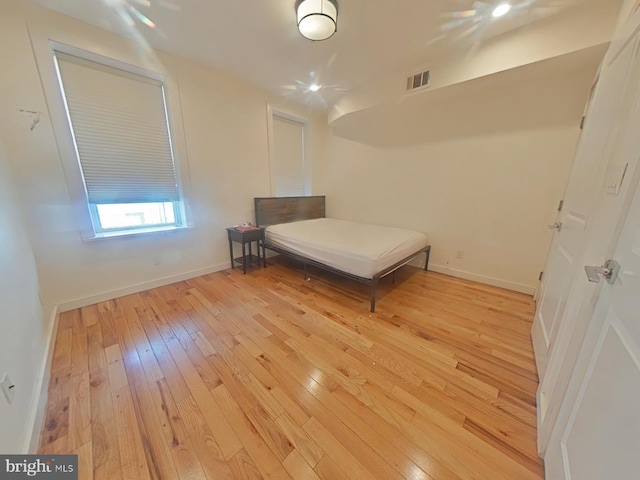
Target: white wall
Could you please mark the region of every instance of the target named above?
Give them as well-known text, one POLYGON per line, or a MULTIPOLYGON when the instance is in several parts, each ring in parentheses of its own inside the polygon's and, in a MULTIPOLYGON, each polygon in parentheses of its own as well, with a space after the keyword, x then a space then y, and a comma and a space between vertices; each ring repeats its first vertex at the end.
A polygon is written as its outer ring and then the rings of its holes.
POLYGON ((338 130, 331 136, 324 180, 315 187, 327 193, 329 215, 339 218, 412 228, 426 233, 431 245, 431 269, 528 293, 534 293, 552 235, 546 224, 554 223, 558 203, 563 194, 579 134, 579 120, 595 72, 589 68, 554 78, 544 78, 514 86, 502 85, 495 89, 466 95, 458 90, 444 103, 426 104, 422 110, 411 109, 409 122, 404 122, 409 110, 399 107, 385 119, 377 117, 371 128, 361 128, 362 122, 352 130, 338 130), (386 133, 392 140, 405 139, 400 145, 388 149, 377 145, 386 133), (426 125, 422 143, 417 143, 416 128, 411 129, 408 124, 426 125), (464 251, 464 259, 455 258, 457 250, 464 251), (441 112, 439 125, 428 126, 439 118, 437 112, 441 112))
POLYGON ((43 320, 40 302, 38 297, 39 289, 34 256, 24 228, 22 214, 16 200, 12 175, 0 140, 0 305, 2 309, 0 316, 0 377, 7 372, 15 385, 15 397, 12 403, 8 403, 4 395, 0 394, 0 453, 21 453, 28 449, 33 422, 32 413, 39 396, 44 354, 48 343, 50 322, 43 320))
MULTIPOLYGON (((311 112, 287 104, 254 87, 201 65, 166 54, 149 50, 145 46, 49 11, 7 0, 0 5, 0 50, 4 63, 0 95, 1 115, 12 126, 6 137, 6 148, 13 165, 27 220, 27 228, 37 260, 43 298, 46 308, 58 303, 65 309, 159 283, 228 267, 229 261, 225 227, 253 219, 253 197, 270 195, 268 160, 267 103, 301 117, 311 117, 311 112), (166 69, 177 80, 182 115, 174 115, 173 122, 184 126, 190 178, 190 194, 188 198, 193 228, 183 231, 126 238, 82 241, 58 152, 41 80, 31 47, 29 32, 37 50, 47 38, 113 57, 129 63, 166 69), (20 109, 42 111, 40 124, 30 133, 30 123, 20 109)), ((318 140, 314 125, 326 123, 325 114, 311 121, 307 130, 309 147, 307 156, 313 169, 318 140)), ((317 130, 323 135, 324 125, 317 130)))
POLYGON ((33 447, 32 426, 43 420, 37 406, 57 304, 68 309, 158 284, 228 267, 229 261, 225 227, 253 219, 253 196, 270 196, 267 124, 267 104, 284 112, 308 119, 306 156, 310 175, 317 170, 317 157, 322 153, 326 135, 326 114, 307 111, 205 66, 149 50, 145 46, 51 12, 11 0, 0 1, 0 58, 4 59, 0 85, 0 297, 0 375, 8 371, 16 385, 16 401, 9 407, 0 394, 0 453, 24 452, 33 447), (191 230, 162 234, 82 242, 78 219, 73 215, 76 207, 71 200, 54 131, 43 84, 48 79, 39 71, 31 41, 35 48, 48 48, 48 38, 130 63, 168 72, 177 83, 181 109, 172 121, 183 126, 189 171, 191 230), (32 118, 19 110, 37 111, 39 121, 31 131, 32 118))

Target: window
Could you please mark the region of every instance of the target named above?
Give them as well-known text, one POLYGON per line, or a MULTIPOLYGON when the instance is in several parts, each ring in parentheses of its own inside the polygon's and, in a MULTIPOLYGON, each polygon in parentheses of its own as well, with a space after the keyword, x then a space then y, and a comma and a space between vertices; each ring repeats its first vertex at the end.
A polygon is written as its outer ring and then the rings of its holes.
POLYGON ((270 162, 272 194, 276 196, 304 196, 307 192, 305 185, 304 140, 304 126, 302 122, 284 117, 274 113, 272 117, 272 126, 270 162))
POLYGON ((98 237, 119 234, 177 228, 185 225, 184 208, 178 171, 175 164, 168 121, 164 86, 160 79, 113 67, 58 51, 54 51, 68 119, 84 186, 85 194, 94 234, 98 237))

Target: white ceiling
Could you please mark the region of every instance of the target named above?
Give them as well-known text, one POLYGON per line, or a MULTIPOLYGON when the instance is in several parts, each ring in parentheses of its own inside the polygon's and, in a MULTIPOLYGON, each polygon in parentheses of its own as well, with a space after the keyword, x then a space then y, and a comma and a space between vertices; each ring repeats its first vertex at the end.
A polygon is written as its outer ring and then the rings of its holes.
POLYGON ((597 70, 606 50, 606 45, 598 45, 589 48, 482 77, 477 79, 430 91, 427 95, 404 96, 393 101, 344 116, 332 123, 334 135, 383 148, 406 147, 419 144, 511 132, 521 130, 533 130, 562 125, 578 125, 597 70))
POLYGON ((395 72, 402 76, 422 66, 429 66, 453 51, 469 50, 477 43, 591 0, 510 0, 515 8, 503 18, 493 19, 490 13, 500 0, 339 0, 338 32, 327 41, 311 42, 297 32, 294 4, 296 0, 30 0, 31 2, 125 36, 149 43, 152 47, 206 64, 246 80, 276 94, 290 96, 292 100, 310 104, 319 102, 325 106, 333 105, 344 93, 352 91, 370 80, 395 72), (324 89, 312 95, 307 87, 314 82, 322 84, 324 89), (465 17, 455 13, 475 9, 475 14, 465 17), (152 29, 143 23, 145 16, 157 26, 152 29))

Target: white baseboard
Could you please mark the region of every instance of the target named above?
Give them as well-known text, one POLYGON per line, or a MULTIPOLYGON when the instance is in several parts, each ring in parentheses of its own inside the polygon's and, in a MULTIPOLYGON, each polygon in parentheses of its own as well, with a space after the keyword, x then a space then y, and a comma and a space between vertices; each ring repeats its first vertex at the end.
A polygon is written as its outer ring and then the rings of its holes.
POLYGON ((227 269, 231 267, 230 262, 216 265, 157 279, 112 290, 84 297, 58 303, 58 311, 63 312, 113 299, 119 297, 141 292, 150 289, 189 279, 227 269))
POLYGON ((57 333, 59 314, 57 305, 54 305, 50 316, 47 341, 40 369, 37 376, 36 390, 31 411, 27 425, 31 427, 31 433, 26 439, 23 451, 33 454, 37 453, 39 445, 40 435, 45 421, 46 407, 48 399, 48 388, 50 380, 55 341, 57 333))
POLYGON ((428 269, 436 272, 468 280, 503 288, 514 291, 531 295, 535 294, 536 286, 527 285, 500 279, 456 269, 452 269, 445 266, 434 265, 430 263, 428 269))

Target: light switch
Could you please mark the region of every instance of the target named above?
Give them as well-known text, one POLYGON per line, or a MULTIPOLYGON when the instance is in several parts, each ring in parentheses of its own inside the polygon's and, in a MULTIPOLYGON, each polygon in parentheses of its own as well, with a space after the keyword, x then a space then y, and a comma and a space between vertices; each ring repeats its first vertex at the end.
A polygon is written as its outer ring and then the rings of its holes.
POLYGON ((628 167, 628 162, 623 165, 615 168, 611 174, 607 177, 608 179, 606 185, 607 189, 607 193, 611 195, 618 195, 628 167))

